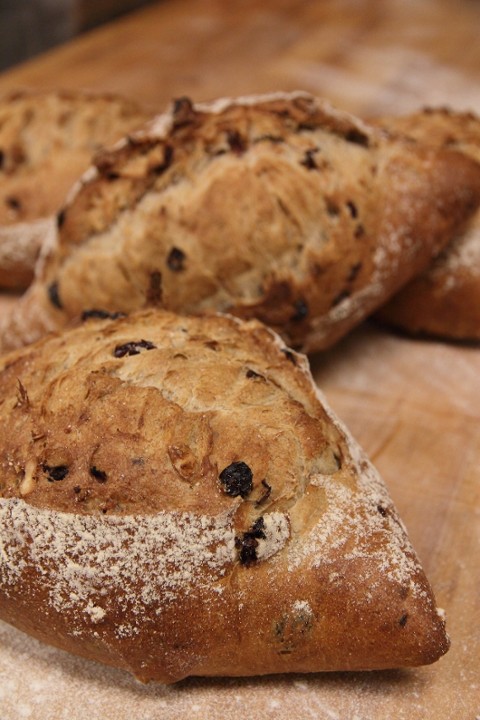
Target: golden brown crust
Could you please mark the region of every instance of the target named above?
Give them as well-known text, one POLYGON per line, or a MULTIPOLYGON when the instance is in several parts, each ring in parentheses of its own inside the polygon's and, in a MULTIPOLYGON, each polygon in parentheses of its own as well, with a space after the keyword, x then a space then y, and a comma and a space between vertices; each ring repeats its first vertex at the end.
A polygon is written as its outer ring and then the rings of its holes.
MULTIPOLYGON (((414 334, 426 334, 438 337, 462 340, 480 340, 480 212, 477 211, 464 230, 456 235, 424 273, 413 279, 378 312, 378 318, 383 322, 414 334)), ((461 113, 445 108, 435 108, 401 117, 382 118, 380 123, 391 131, 403 133, 410 138, 441 148, 450 148, 463 153, 480 163, 480 118, 472 113, 461 113)))
POLYGON ((234 675, 382 668, 433 662, 449 648, 443 621, 436 609, 432 593, 382 481, 316 390, 304 358, 285 347, 273 333, 255 321, 246 323, 224 316, 187 318, 160 311, 148 311, 115 321, 90 319, 84 325, 6 356, 0 362, 0 540, 0 616, 23 630, 72 652, 129 670, 142 680, 174 681, 189 675, 234 675))
POLYGON ((429 262, 478 202, 480 195, 480 168, 463 156, 445 151, 422 150, 406 140, 392 138, 304 93, 219 102, 213 106, 194 106, 184 98, 154 124, 112 151, 102 152, 59 215, 59 242, 35 284, 35 305, 27 296, 3 333, 3 348, 14 347, 43 332, 46 325, 59 327, 91 307, 128 312, 153 304, 184 313, 214 309, 246 318, 256 317, 280 332, 290 345, 310 352, 331 345, 429 262))
POLYGON ((15 91, 0 100, 0 287, 25 287, 32 281, 34 265, 42 243, 44 223, 53 221, 72 184, 89 165, 93 154, 107 143, 114 142, 146 121, 147 115, 134 102, 114 95, 67 91, 15 91))

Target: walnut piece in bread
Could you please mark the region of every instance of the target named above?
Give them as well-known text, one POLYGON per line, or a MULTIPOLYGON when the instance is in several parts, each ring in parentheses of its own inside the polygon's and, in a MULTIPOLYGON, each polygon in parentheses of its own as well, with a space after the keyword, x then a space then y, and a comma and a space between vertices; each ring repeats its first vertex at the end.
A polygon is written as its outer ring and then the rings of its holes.
POLYGON ((92 157, 105 144, 114 142, 147 121, 147 114, 132 101, 115 95, 68 91, 24 91, 9 93, 0 100, 0 286, 12 288, 26 287, 32 281, 34 268, 44 235, 55 222, 55 217, 71 186, 91 163, 92 157))
POLYGON ((191 675, 237 676, 273 673, 387 668, 432 663, 449 648, 444 623, 426 579, 384 485, 367 458, 332 413, 312 380, 306 359, 285 346, 273 332, 256 321, 242 321, 229 316, 185 317, 150 309, 116 320, 89 318, 82 326, 45 339, 0 359, 0 617, 37 638, 84 657, 126 669, 140 679, 172 682, 191 675))
POLYGON ((220 101, 209 105, 193 105, 188 99, 177 100, 170 112, 128 140, 97 156, 95 167, 86 173, 58 216, 58 243, 38 272, 37 281, 3 325, 1 345, 4 351, 30 341, 91 309, 128 312, 154 305, 178 312, 223 311, 248 319, 256 317, 279 332, 291 346, 308 352, 328 347, 378 306, 413 275, 423 269, 480 202, 480 167, 460 153, 423 148, 375 129, 303 92, 220 101))
MULTIPOLYGON (((379 311, 378 318, 383 322, 413 334, 425 334, 448 339, 480 341, 480 211, 477 211, 463 231, 452 235, 451 241, 422 274, 412 280, 379 311)), ((441 148, 447 148, 462 152, 480 163, 480 118, 472 113, 463 113, 444 108, 427 108, 422 111, 406 116, 382 118, 380 124, 391 131, 403 133, 410 138, 441 148)))

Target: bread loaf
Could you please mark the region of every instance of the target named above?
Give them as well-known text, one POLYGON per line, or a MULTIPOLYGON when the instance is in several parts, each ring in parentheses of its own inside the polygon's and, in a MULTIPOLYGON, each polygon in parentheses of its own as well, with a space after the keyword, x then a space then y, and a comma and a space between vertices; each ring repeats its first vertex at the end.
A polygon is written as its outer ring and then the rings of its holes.
POLYGON ((291 346, 309 352, 330 346, 429 262, 477 205, 480 198, 480 167, 461 154, 420 147, 377 130, 305 93, 293 93, 220 101, 210 105, 193 105, 187 98, 175 102, 170 112, 114 149, 98 154, 95 165, 82 179, 58 216, 58 243, 12 317, 3 322, 2 349, 14 348, 66 323, 88 309, 128 312, 148 306, 160 306, 177 312, 222 311, 247 319, 255 317, 277 330, 291 346))
MULTIPOLYGON (((480 341, 480 213, 478 209, 465 228, 461 231, 453 234, 450 242, 425 271, 410 282, 379 311, 377 317, 383 322, 413 334, 426 334, 448 339, 480 341)), ((432 108, 406 116, 385 118, 380 121, 382 125, 392 131, 405 133, 408 137, 441 148, 447 148, 462 152, 480 163, 480 118, 472 113, 461 113, 445 108, 432 108)))
POLYGON ((0 286, 12 288, 25 287, 31 282, 35 263, 45 234, 55 222, 55 216, 73 182, 89 167, 93 154, 107 143, 116 141, 146 121, 148 115, 132 101, 113 95, 66 91, 17 91, 0 99, 0 286))
POLYGON ((292 351, 260 323, 219 316, 189 318, 152 310, 114 320, 89 317, 82 326, 43 340, 0 359, 0 617, 36 637, 71 652, 128 670, 141 680, 175 681, 190 675, 249 675, 273 673, 387 668, 432 663, 449 648, 442 615, 436 608, 432 592, 384 485, 369 461, 333 414, 312 381, 305 358, 292 351))

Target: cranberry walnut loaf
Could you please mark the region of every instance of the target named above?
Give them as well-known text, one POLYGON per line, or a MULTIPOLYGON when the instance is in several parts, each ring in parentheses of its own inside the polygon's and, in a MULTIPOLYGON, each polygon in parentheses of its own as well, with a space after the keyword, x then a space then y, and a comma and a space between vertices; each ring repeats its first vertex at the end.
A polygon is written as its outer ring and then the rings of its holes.
POLYGON ((70 652, 128 670, 141 680, 172 682, 190 675, 248 675, 272 673, 386 668, 431 663, 449 649, 443 619, 387 491, 373 467, 327 406, 312 381, 305 358, 286 347, 274 333, 256 321, 245 322, 228 316, 184 317, 152 309, 115 320, 90 317, 79 327, 45 339, 0 359, 0 617, 36 637, 70 652))
POLYGON ((33 269, 45 235, 55 223, 55 217, 71 186, 90 164, 94 153, 107 143, 115 142, 147 120, 147 114, 132 101, 113 95, 66 91, 16 91, 0 99, 0 287, 26 287, 33 279, 33 269))
POLYGON ((111 150, 101 152, 58 215, 58 239, 38 269, 37 278, 12 315, 2 321, 1 346, 4 351, 29 342, 92 309, 127 312, 158 305, 177 312, 224 311, 246 319, 257 318, 276 329, 291 346, 308 352, 327 348, 426 266, 476 207, 480 199, 480 167, 460 153, 424 147, 369 126, 307 94, 295 93, 220 101, 207 105, 194 105, 185 98, 174 103, 170 111, 111 150))
MULTIPOLYGON (((480 340, 480 211, 477 211, 464 231, 454 234, 450 242, 424 273, 412 280, 381 309, 378 316, 382 321, 414 334, 426 334, 460 340, 480 340)), ((472 113, 462 113, 444 108, 432 108, 406 116, 385 118, 380 121, 384 127, 437 147, 459 150, 480 163, 480 118, 472 113)))

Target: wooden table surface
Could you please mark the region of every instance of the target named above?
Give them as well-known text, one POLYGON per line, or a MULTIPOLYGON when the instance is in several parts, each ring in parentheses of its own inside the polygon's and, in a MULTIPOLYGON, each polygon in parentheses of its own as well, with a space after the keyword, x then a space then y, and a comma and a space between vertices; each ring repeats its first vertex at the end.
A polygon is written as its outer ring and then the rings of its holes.
MULTIPOLYGON (((434 587, 439 605, 446 610, 452 646, 447 656, 432 666, 409 671, 301 676, 236 680, 190 680, 172 688, 139 685, 123 673, 100 667, 46 647, 0 623, 0 720, 34 717, 38 720, 158 720, 201 718, 205 720, 307 719, 330 720, 478 720, 480 713, 480 352, 479 348, 403 339, 365 324, 328 352, 311 358, 314 375, 332 405, 371 456, 386 481, 434 587)), ((426 103, 480 111, 480 1, 456 0, 165 0, 102 28, 0 76, 0 93, 19 86, 86 88, 121 92, 148 104, 153 113, 163 109, 171 98, 189 94, 195 100, 264 91, 302 89, 323 95, 341 108, 365 115, 408 111, 426 103)), ((0 313, 9 300, 0 298, 0 313)))

